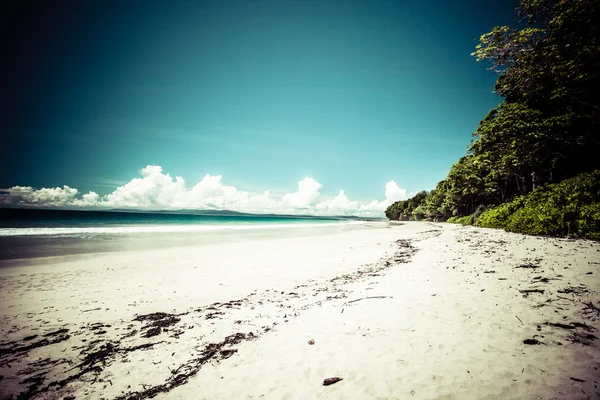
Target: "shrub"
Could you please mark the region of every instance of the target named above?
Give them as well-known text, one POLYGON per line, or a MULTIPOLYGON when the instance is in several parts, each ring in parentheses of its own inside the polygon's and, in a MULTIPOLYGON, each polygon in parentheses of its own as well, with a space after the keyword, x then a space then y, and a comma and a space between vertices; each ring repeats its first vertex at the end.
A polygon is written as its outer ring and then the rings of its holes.
POLYGON ((600 170, 590 173, 584 173, 556 184, 550 184, 537 188, 528 195, 519 197, 510 202, 485 211, 476 220, 476 226, 496 228, 503 228, 508 231, 539 235, 569 235, 593 238, 600 238, 600 170))
POLYGON ((446 222, 464 225, 473 225, 473 224, 475 220, 473 215, 467 215, 469 216, 459 217, 453 217, 449 218, 446 222))

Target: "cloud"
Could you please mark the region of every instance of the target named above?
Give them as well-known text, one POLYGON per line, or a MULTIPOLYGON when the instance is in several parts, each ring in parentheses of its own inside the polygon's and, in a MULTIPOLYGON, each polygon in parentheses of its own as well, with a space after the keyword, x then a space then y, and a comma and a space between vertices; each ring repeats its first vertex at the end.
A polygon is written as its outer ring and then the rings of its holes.
POLYGON ((141 170, 140 169, 140 174, 145 177, 153 175, 161 174, 163 170, 161 166, 149 165, 141 170))
POLYGON ((63 188, 58 187, 54 188, 44 188, 37 190, 31 187, 16 186, 7 190, 8 194, 3 196, 5 204, 17 204, 22 203, 31 205, 52 206, 60 206, 64 204, 69 204, 75 201, 78 190, 65 185, 63 188))
POLYGON ((105 203, 106 207, 117 208, 131 208, 152 209, 173 208, 170 205, 178 201, 180 197, 185 191, 185 181, 180 177, 172 178, 168 173, 163 175, 161 166, 150 166, 150 165, 139 171, 143 178, 135 178, 126 184, 118 188, 103 199, 99 200, 100 203, 105 203))
POLYGON ((385 200, 389 205, 397 201, 402 200, 407 200, 407 194, 405 189, 401 189, 396 182, 392 180, 386 184, 386 188, 385 192, 386 200, 385 200))
POLYGON ((355 214, 359 209, 359 205, 357 201, 350 201, 345 194, 344 190, 340 190, 339 194, 335 197, 328 201, 324 201, 320 203, 316 206, 317 211, 321 212, 322 214, 333 215, 355 214))
POLYGON ((73 205, 83 207, 92 207, 98 204, 100 197, 97 193, 91 191, 88 193, 83 195, 81 199, 76 199, 73 201, 73 205))
POLYGON ((298 190, 294 193, 289 193, 283 196, 283 203, 292 207, 302 209, 307 208, 314 204, 314 203, 320 195, 319 190, 323 186, 313 178, 307 177, 298 183, 298 190))
POLYGON ((406 189, 401 189, 396 182, 392 180, 386 184, 385 193, 385 200, 379 201, 374 200, 367 204, 360 206, 359 213, 381 213, 385 212, 386 208, 393 203, 400 200, 405 200, 409 197, 407 194, 406 189))
POLYGON ((224 183, 221 175, 206 175, 193 186, 187 185, 183 177, 173 177, 159 166, 149 165, 139 171, 140 177, 135 178, 103 197, 92 191, 81 196, 77 189, 67 186, 52 188, 35 189, 31 187, 17 186, 0 192, 0 204, 16 206, 69 207, 108 209, 116 208, 123 209, 158 210, 181 209, 208 210, 226 210, 255 213, 381 216, 387 207, 395 201, 408 198, 406 189, 401 189, 395 181, 388 182, 385 187, 385 199, 380 201, 376 200, 362 204, 358 201, 349 199, 344 190, 340 190, 337 196, 324 199, 320 192, 322 184, 310 177, 306 177, 298 182, 296 191, 278 196, 269 191, 261 193, 250 193, 224 183))

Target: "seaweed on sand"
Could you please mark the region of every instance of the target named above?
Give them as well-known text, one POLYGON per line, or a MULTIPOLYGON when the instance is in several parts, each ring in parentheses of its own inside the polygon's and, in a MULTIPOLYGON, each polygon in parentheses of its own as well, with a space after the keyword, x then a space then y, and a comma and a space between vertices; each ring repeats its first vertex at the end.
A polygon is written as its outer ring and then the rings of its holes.
POLYGON ((116 398, 116 400, 140 400, 154 397, 158 394, 168 392, 177 387, 187 383, 189 378, 195 375, 199 372, 203 365, 214 359, 219 360, 226 359, 232 356, 238 350, 232 349, 224 349, 224 347, 238 344, 243 341, 256 339, 258 336, 251 332, 247 333, 237 333, 226 337, 223 341, 216 343, 210 343, 205 346, 198 357, 193 359, 171 371, 172 376, 168 378, 164 384, 146 387, 144 385, 144 390, 140 392, 132 392, 124 394, 116 398))

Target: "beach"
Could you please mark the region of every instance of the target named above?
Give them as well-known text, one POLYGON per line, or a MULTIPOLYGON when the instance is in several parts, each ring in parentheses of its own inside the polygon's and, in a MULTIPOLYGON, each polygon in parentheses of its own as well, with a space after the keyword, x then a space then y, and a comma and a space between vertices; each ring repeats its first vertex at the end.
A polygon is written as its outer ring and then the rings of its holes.
POLYGON ((22 262, 6 262, 0 269, 2 319, 0 351, 1 398, 78 399, 588 399, 600 398, 600 242, 529 236, 501 231, 440 223, 414 222, 388 225, 382 222, 380 227, 295 235, 284 235, 171 247, 33 259, 22 262), (323 385, 327 378, 342 378, 331 384, 323 385))

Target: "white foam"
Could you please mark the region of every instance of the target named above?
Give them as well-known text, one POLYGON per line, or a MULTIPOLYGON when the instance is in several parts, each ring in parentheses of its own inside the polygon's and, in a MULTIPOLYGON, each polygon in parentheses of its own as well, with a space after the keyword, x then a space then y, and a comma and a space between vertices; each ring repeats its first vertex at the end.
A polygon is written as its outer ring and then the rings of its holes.
POLYGON ((337 221, 339 222, 317 223, 244 224, 232 224, 206 225, 202 224, 194 225, 152 225, 148 226, 136 225, 105 227, 71 227, 49 228, 0 228, 0 236, 42 236, 65 235, 98 234, 117 234, 140 233, 163 233, 196 232, 228 230, 259 230, 280 229, 321 227, 362 224, 362 221, 337 221))

